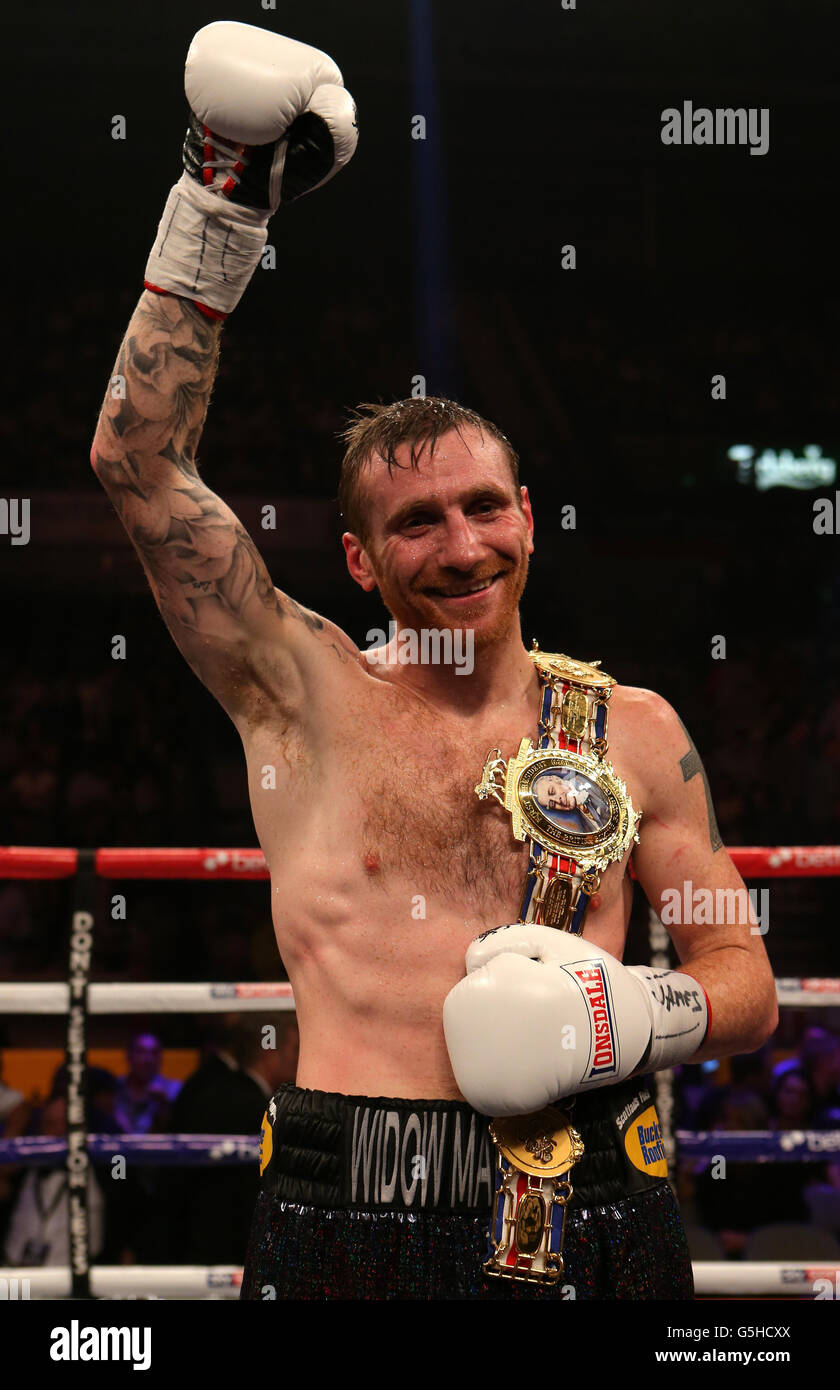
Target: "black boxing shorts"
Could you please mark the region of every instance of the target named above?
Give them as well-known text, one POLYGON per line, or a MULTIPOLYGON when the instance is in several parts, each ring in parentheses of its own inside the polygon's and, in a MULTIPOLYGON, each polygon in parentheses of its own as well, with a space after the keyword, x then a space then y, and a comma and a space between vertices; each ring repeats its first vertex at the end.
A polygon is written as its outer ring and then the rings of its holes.
POLYGON ((574 1191, 567 1210, 563 1278, 554 1285, 536 1285, 485 1275, 490 1217, 497 1183, 496 1160, 486 1118, 464 1102, 355 1097, 284 1085, 271 1100, 263 1127, 261 1190, 253 1220, 241 1291, 242 1299, 669 1299, 694 1297, 691 1265, 677 1205, 667 1179, 660 1129, 650 1092, 637 1080, 576 1097, 571 1120, 584 1141, 585 1153, 570 1172, 574 1191))

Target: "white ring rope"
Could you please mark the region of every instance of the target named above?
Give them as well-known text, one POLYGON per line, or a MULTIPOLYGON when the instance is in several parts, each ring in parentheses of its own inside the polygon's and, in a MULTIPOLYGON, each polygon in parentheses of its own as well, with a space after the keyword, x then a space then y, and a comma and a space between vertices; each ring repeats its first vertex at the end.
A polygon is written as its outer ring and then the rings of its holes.
POLYGON ((696 1294, 700 1297, 730 1296, 747 1297, 766 1295, 779 1295, 814 1298, 830 1296, 821 1285, 828 1282, 836 1288, 840 1278, 840 1265, 831 1265, 817 1259, 813 1261, 794 1264, 766 1261, 747 1262, 713 1261, 693 1262, 696 1294))
MULTIPOLYGON (((292 986, 287 982, 265 983, 103 983, 90 984, 88 1011, 96 1014, 193 1012, 202 1013, 275 1010, 292 1012, 295 1007, 292 986)), ((66 1014, 69 1008, 69 985, 60 983, 0 983, 0 1014, 66 1014)), ((778 1002, 783 1007, 840 1007, 840 979, 802 978, 776 979, 778 1002)))
MULTIPOLYGON (((92 983, 88 992, 88 1012, 94 1014, 147 1013, 200 1013, 254 1011, 293 1011, 295 1006, 292 988, 287 981, 267 984, 255 983, 226 984, 218 983, 92 983)), ((67 1014, 70 1002, 70 988, 68 984, 50 983, 0 983, 0 1013, 67 1014)))
MULTIPOLYGON (((96 1298, 119 1298, 142 1297, 198 1299, 217 1297, 230 1299, 239 1297, 242 1273, 241 1268, 233 1266, 156 1266, 124 1265, 112 1266, 92 1264, 90 1274, 92 1295, 96 1298)), ((0 1268, 0 1299, 54 1299, 69 1298, 71 1293, 71 1276, 69 1267, 0 1268)))
MULTIPOLYGON (((698 1297, 749 1297, 773 1295, 829 1299, 840 1287, 840 1267, 815 1260, 811 1263, 693 1261, 695 1292, 698 1297)), ((232 1266, 109 1266, 94 1264, 91 1269, 91 1293, 97 1298, 238 1299, 242 1280, 242 1269, 232 1266)), ((0 1299, 62 1299, 70 1296, 71 1282, 69 1267, 0 1268, 0 1299)))

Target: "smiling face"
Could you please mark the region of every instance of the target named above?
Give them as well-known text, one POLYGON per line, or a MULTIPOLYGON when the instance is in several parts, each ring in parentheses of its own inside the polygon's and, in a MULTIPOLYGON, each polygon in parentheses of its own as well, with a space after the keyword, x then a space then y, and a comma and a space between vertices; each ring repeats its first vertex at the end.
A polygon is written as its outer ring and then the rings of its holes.
POLYGON ((368 527, 365 541, 348 533, 343 537, 350 573, 367 592, 378 588, 386 607, 402 628, 473 629, 476 649, 488 646, 506 634, 514 621, 527 576, 529 555, 533 552, 533 522, 526 488, 516 489, 502 444, 473 429, 464 429, 464 438, 454 429, 438 439, 433 455, 424 447, 417 469, 410 467, 410 444, 401 444, 395 453, 399 466, 391 472, 377 454, 365 468, 362 478, 368 527))

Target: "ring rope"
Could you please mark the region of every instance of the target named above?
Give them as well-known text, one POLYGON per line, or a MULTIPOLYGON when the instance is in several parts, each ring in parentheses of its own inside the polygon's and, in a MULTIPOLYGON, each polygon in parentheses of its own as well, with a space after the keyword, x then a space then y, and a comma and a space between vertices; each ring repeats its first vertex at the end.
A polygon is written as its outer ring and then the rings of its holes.
MULTIPOLYGON (((247 1135, 143 1134, 88 1134, 87 1152, 94 1163, 107 1164, 116 1155, 130 1157, 137 1165, 188 1166, 226 1166, 256 1162, 259 1157, 259 1136, 247 1135)), ((840 1130, 730 1131, 705 1131, 677 1130, 674 1136, 681 1160, 697 1161, 724 1158, 732 1162, 767 1163, 821 1162, 840 1155, 840 1130)), ((56 1166, 67 1158, 67 1140, 59 1136, 23 1136, 0 1139, 0 1163, 26 1163, 32 1166, 56 1166)))
MULTIPOLYGON (((816 1262, 812 1264, 773 1262, 692 1261, 696 1296, 703 1298, 726 1297, 745 1298, 770 1295, 816 1299, 836 1297, 840 1289, 840 1265, 816 1262)), ((94 1265, 90 1271, 91 1294, 95 1298, 239 1299, 243 1270, 234 1266, 121 1266, 94 1265)), ((71 1274, 68 1267, 0 1267, 0 1298, 21 1299, 59 1299, 69 1297, 71 1292, 71 1274)))
MULTIPOLYGON (((254 1012, 265 1011, 295 1011, 293 988, 288 982, 194 983, 103 983, 90 984, 88 1009, 91 1014, 254 1012)), ((70 989, 67 984, 55 982, 0 983, 0 1014, 65 1014, 69 1009, 70 989)), ((783 1007, 837 1007, 840 1003, 840 979, 776 979, 778 1003, 783 1007)))
MULTIPOLYGON (((197 1013, 263 1011, 268 1007, 273 1011, 294 1011, 295 1004, 291 985, 287 982, 244 983, 95 983, 88 986, 88 1011, 92 1014, 177 1013, 197 1013)), ((0 1014, 62 1014, 68 1012, 71 988, 66 983, 0 983, 0 1014)))
MULTIPOLYGON (((102 878, 142 879, 250 879, 257 880, 270 878, 263 852, 256 848, 235 849, 167 848, 100 848, 93 852, 95 873, 102 878)), ((791 847, 736 847, 728 851, 736 867, 744 878, 840 877, 840 846, 795 846, 791 847)), ((6 846, 0 848, 0 878, 56 879, 72 877, 77 872, 79 851, 75 849, 6 846)))
MULTIPOLYGON (((260 1155, 260 1135, 196 1134, 87 1134, 87 1151, 92 1163, 106 1165, 116 1156, 128 1158, 137 1166, 213 1167, 258 1164, 260 1155)), ((33 1167, 59 1166, 66 1160, 68 1141, 60 1136, 21 1136, 13 1138, 0 1138, 0 1163, 25 1163, 33 1167)))

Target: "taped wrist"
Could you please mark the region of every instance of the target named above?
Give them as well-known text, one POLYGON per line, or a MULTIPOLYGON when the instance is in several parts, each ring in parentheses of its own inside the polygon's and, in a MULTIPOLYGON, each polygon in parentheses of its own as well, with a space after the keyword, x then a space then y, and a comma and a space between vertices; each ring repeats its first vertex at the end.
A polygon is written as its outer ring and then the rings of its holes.
POLYGON ((146 267, 144 281, 146 288, 171 293, 191 300, 214 317, 226 317, 237 305, 259 262, 267 237, 268 213, 232 204, 215 193, 207 191, 185 172, 170 191, 146 267))
POLYGON ((694 978, 676 971, 656 969, 648 966, 634 966, 627 969, 645 988, 652 1024, 651 1037, 647 1052, 634 1070, 634 1074, 670 1068, 689 1059, 703 1044, 711 1025, 711 1005, 701 984, 694 978))

